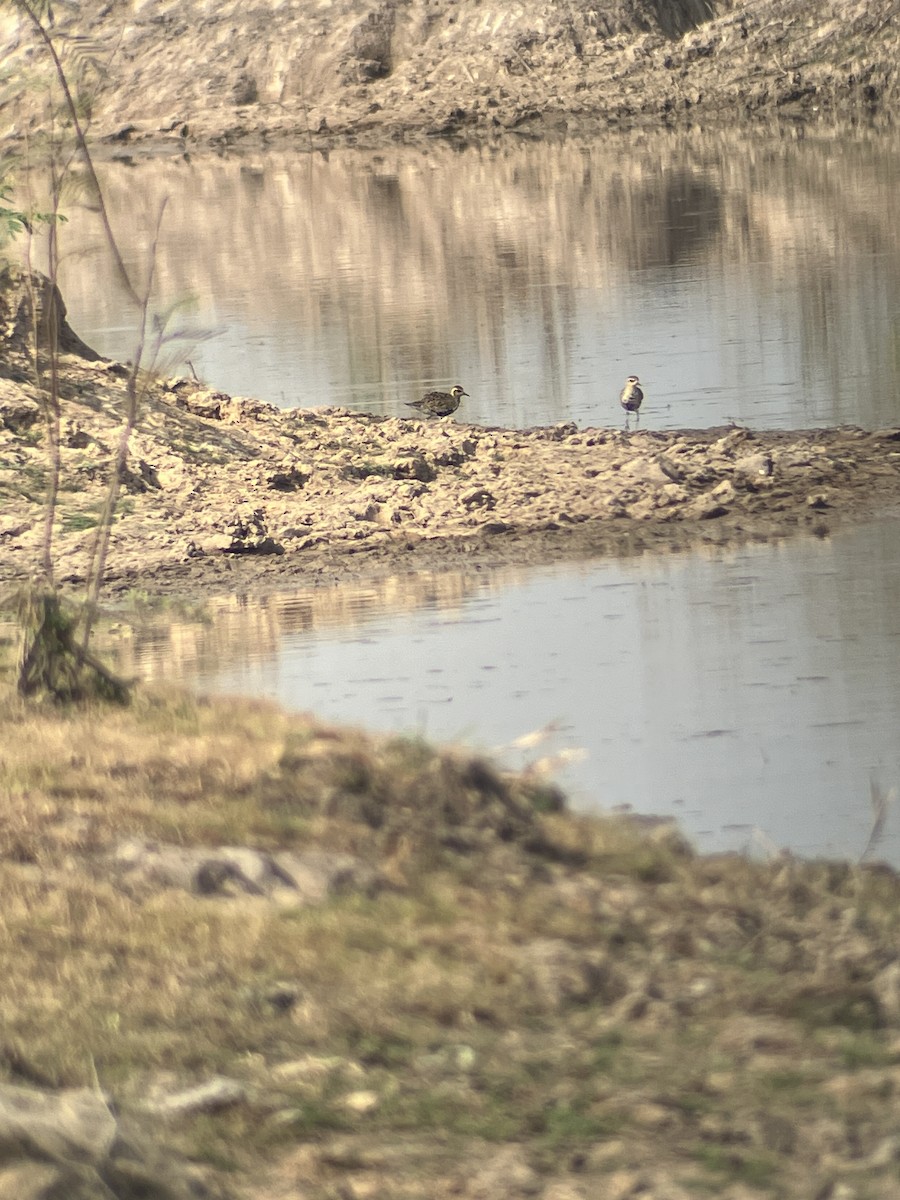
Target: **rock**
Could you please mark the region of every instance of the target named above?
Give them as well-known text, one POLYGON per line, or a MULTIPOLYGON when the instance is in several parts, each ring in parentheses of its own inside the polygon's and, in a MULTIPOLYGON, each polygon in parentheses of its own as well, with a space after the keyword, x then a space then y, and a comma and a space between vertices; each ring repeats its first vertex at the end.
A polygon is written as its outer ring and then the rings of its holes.
POLYGON ((734 472, 744 476, 750 480, 757 481, 762 478, 767 478, 773 474, 774 466, 772 455, 764 450, 756 453, 744 456, 735 460, 734 467, 734 472))
POLYGON ((101 1197, 120 1197, 124 1200, 197 1200, 200 1195, 186 1167, 180 1166, 168 1151, 163 1152, 149 1140, 148 1131, 112 1111, 108 1098, 102 1092, 85 1089, 68 1089, 52 1092, 0 1083, 0 1200, 97 1200, 101 1197))
MULTIPOLYGON (((652 459, 642 456, 638 456, 620 465, 620 476, 638 482, 655 485, 666 484, 672 481, 672 475, 663 466, 660 458, 652 459)), ((682 473, 678 472, 679 478, 682 473)))
POLYGON ((134 459, 129 457, 123 476, 122 482, 129 493, 136 494, 144 493, 150 490, 160 490, 161 486, 154 467, 142 458, 134 459))
POLYGON ((683 507, 682 516, 687 519, 711 520, 727 515, 729 510, 726 506, 710 495, 703 495, 683 507))
POLYGON ((676 483, 669 483, 660 488, 656 495, 659 506, 664 508, 667 507, 685 504, 689 501, 690 495, 689 491, 684 487, 676 483))
POLYGON ((278 871, 297 896, 284 897, 294 902, 299 899, 307 903, 319 903, 331 896, 355 892, 371 895, 380 886, 377 873, 360 860, 350 854, 312 849, 301 853, 287 851, 275 853, 272 857, 278 871))
POLYGON ((289 1012, 295 1007, 302 995, 302 989, 296 984, 286 981, 277 981, 267 988, 262 999, 277 1012, 289 1012))
POLYGON ((237 76, 232 87, 232 102, 238 108, 256 103, 260 97, 256 78, 248 72, 242 72, 237 76))
POLYGON ((41 408, 37 402, 22 395, 18 388, 14 388, 5 380, 0 380, 0 429, 7 429, 18 434, 27 433, 41 418, 41 408))
POLYGON ((279 1083, 319 1083, 323 1080, 335 1075, 360 1077, 364 1074, 358 1063, 336 1056, 323 1056, 307 1055, 300 1059, 284 1061, 273 1067, 271 1073, 273 1080, 279 1083))
POLYGON ((107 1157, 116 1136, 116 1121, 110 1110, 108 1096, 88 1089, 69 1089, 53 1094, 2 1083, 0 1087, 0 1146, 23 1145, 50 1161, 68 1159, 78 1162, 99 1163, 107 1157))
POLYGON ((399 459, 390 464, 391 473, 395 479, 415 479, 426 483, 434 480, 437 474, 435 470, 422 455, 417 455, 412 457, 399 459))
POLYGON ((177 393, 179 406, 191 413, 208 420, 222 420, 222 405, 231 399, 228 394, 208 389, 199 389, 192 392, 181 390, 177 393))
POLYGON ((378 885, 378 874, 352 855, 312 849, 304 853, 286 852, 271 854, 245 847, 183 847, 134 838, 120 843, 108 860, 120 884, 132 895, 141 896, 166 888, 178 888, 196 895, 222 897, 253 896, 267 898, 280 903, 301 904, 321 903, 331 896, 354 891, 370 894, 378 885))
POLYGON ((56 333, 56 344, 61 354, 70 354, 86 361, 97 362, 101 356, 84 343, 71 328, 66 319, 67 309, 59 290, 47 277, 38 272, 28 272, 7 265, 0 272, 0 327, 3 331, 3 340, 25 354, 26 360, 30 362, 35 340, 35 326, 41 360, 48 345, 48 330, 52 315, 56 333))
POLYGON ((874 978, 872 982, 872 989, 879 1006, 880 1011, 886 1024, 897 1025, 900 1021, 900 963, 892 962, 882 969, 874 978))
POLYGON ((376 1092, 369 1090, 362 1090, 350 1093, 343 1098, 342 1103, 347 1110, 355 1114, 361 1115, 372 1111, 378 1106, 380 1098, 376 1092))
POLYGON ((496 499, 492 493, 483 487, 474 487, 460 494, 460 504, 469 511, 475 508, 481 508, 492 511, 496 506, 496 499))
POLYGON ((664 475, 673 483, 680 483, 684 481, 685 477, 685 472, 679 465, 665 455, 661 454, 657 456, 656 463, 664 475))
POLYGON ((340 67, 341 75, 346 83, 364 83, 389 75, 391 68, 392 40, 395 22, 395 12, 392 5, 387 4, 382 7, 368 13, 365 18, 353 27, 340 67))
POLYGON ((0 518, 0 539, 7 539, 12 540, 19 537, 33 527, 30 521, 18 521, 0 518))
POLYGON ((736 488, 731 480, 726 479, 717 484, 708 494, 709 499, 720 505, 727 505, 735 501, 737 494, 736 488))
POLYGON ((733 457, 734 451, 752 438, 750 431, 744 428, 735 428, 726 435, 714 442, 710 448, 710 456, 733 457))
POLYGON ((217 1112, 245 1101, 247 1097, 247 1090, 241 1082, 225 1077, 217 1076, 207 1082, 194 1087, 147 1099, 142 1104, 143 1111, 164 1117, 173 1117, 204 1113, 217 1112))
POLYGON ((278 491, 295 491, 303 487, 308 481, 311 473, 309 468, 293 464, 274 472, 267 477, 267 486, 278 491))
MULTIPOLYGON (((56 1197, 65 1195, 73 1200, 79 1200, 74 1190, 79 1185, 62 1168, 58 1168, 46 1163, 30 1161, 13 1164, 0 1170, 0 1200, 52 1200, 56 1197)), ((87 1195, 79 1189, 80 1196, 87 1195)))
POLYGON ((268 534, 264 509, 255 509, 248 518, 237 516, 233 519, 230 540, 225 547, 225 552, 230 554, 277 555, 284 555, 284 546, 268 534))

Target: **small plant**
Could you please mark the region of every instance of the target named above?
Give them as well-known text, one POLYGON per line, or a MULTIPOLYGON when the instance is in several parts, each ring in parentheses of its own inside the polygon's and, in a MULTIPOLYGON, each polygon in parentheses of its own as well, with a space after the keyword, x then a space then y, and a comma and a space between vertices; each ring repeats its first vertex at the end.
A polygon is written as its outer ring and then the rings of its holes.
POLYGON ((113 232, 87 140, 85 123, 91 108, 91 88, 103 69, 95 47, 81 38, 69 39, 69 67, 63 65, 53 27, 53 12, 48 0, 6 0, 6 5, 22 16, 51 63, 51 83, 62 95, 61 105, 50 108, 49 131, 44 149, 50 200, 49 212, 27 212, 12 204, 12 191, 0 169, 0 242, 31 233, 36 221, 46 224, 48 274, 45 278, 28 269, 19 280, 31 314, 29 353, 42 412, 48 466, 43 484, 44 517, 38 576, 25 600, 20 594, 12 604, 22 623, 24 642, 17 690, 28 697, 42 691, 67 701, 92 691, 85 679, 102 679, 101 693, 122 701, 128 698, 128 686, 101 669, 89 649, 107 567, 113 526, 126 477, 129 443, 141 417, 144 400, 163 346, 181 333, 167 334, 170 313, 151 312, 157 240, 165 206, 161 205, 145 278, 140 282, 126 265, 113 232), (91 202, 99 217, 121 290, 136 314, 136 345, 126 382, 122 427, 113 454, 106 499, 97 514, 70 512, 59 522, 59 496, 62 489, 60 449, 63 408, 60 385, 60 351, 75 338, 65 321, 65 309, 57 287, 59 257, 58 230, 63 189, 75 159, 81 161, 91 202), (55 579, 54 540, 57 530, 64 534, 93 529, 82 602, 72 607, 63 601, 55 579))
POLYGON ((63 533, 79 532, 98 527, 99 520, 97 516, 88 513, 80 512, 75 512, 64 515, 61 527, 63 533))
MULTIPOLYGON (((54 214, 37 211, 26 212, 14 207, 8 207, 14 191, 8 183, 2 182, 4 174, 3 164, 0 164, 0 249, 24 233, 31 233, 36 224, 45 224, 54 219, 54 214)), ((65 217, 57 216, 57 220, 64 221, 65 217)))
POLYGON ((78 630, 78 617, 66 608, 57 594, 25 588, 6 601, 6 605, 14 605, 24 635, 22 651, 18 668, 18 692, 25 697, 48 694, 61 701, 79 701, 89 698, 98 698, 120 703, 127 702, 129 685, 118 678, 82 646, 77 644, 78 630))

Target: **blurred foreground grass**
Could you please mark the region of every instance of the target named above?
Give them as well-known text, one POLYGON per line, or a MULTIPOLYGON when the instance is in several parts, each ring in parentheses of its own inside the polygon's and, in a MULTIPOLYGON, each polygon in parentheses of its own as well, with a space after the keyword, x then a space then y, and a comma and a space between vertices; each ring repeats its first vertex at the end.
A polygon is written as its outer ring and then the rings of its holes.
POLYGON ((511 1145, 536 1191, 562 1185, 591 1197, 624 1173, 643 1173, 649 1197, 664 1178, 672 1196, 823 1196, 848 1179, 859 1198, 897 1195, 900 1155, 890 1101, 900 1090, 900 974, 896 933, 900 886, 887 868, 781 860, 757 865, 734 855, 698 859, 672 830, 644 831, 624 820, 573 816, 544 780, 506 774, 464 752, 328 726, 262 703, 139 690, 130 708, 40 709, 0 697, 0 1069, 9 1080, 47 1087, 99 1084, 127 1106, 160 1088, 186 1087, 220 1074, 242 1082, 246 1098, 220 1111, 180 1118, 167 1133, 174 1145, 259 1197, 280 1172, 300 1172, 305 1196, 344 1195, 342 1179, 371 1195, 455 1195, 511 1145), (134 836, 178 845, 342 850, 374 867, 380 886, 302 908, 251 896, 199 896, 168 887, 138 900, 120 888, 106 865, 117 844, 134 836))

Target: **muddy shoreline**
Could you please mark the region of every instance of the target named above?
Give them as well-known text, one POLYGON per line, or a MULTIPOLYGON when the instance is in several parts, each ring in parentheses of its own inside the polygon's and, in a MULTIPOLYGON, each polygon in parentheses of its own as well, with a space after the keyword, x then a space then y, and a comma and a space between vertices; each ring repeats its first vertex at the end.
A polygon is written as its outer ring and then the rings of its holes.
MULTIPOLYGON (((343 409, 289 410, 212 390, 194 380, 148 380, 139 427, 132 436, 110 553, 106 595, 111 600, 130 593, 195 599, 218 593, 282 590, 345 579, 466 565, 485 567, 678 550, 808 534, 824 537, 841 525, 870 518, 900 504, 900 430, 822 429, 762 433, 739 427, 666 431, 579 426, 572 422, 523 430, 467 425, 463 420, 378 417, 343 409)), ((61 431, 61 483, 53 542, 57 581, 73 591, 82 583, 100 519, 122 418, 127 370, 96 356, 64 324, 60 379, 64 418, 61 431)), ((5 377, 0 379, 0 583, 32 578, 40 561, 47 460, 40 396, 30 377, 22 309, 24 277, 9 269, 0 278, 0 324, 5 332, 5 377)))

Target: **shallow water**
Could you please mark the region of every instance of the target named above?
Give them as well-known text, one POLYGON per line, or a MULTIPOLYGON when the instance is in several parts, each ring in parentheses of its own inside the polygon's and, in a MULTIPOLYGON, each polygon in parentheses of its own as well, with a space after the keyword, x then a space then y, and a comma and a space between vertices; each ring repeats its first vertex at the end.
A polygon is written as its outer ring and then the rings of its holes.
MULTIPOLYGON (((146 676, 177 673, 204 689, 275 697, 289 707, 377 730, 425 735, 499 753, 515 767, 558 754, 556 776, 582 810, 618 809, 675 817, 700 849, 787 850, 806 856, 859 857, 872 830, 871 786, 887 792, 900 781, 900 606, 900 521, 887 521, 825 540, 801 539, 774 546, 547 567, 539 571, 403 576, 372 585, 215 603, 212 626, 179 624, 158 642, 131 645, 129 665, 146 676), (516 740, 539 729, 547 734, 517 747, 516 740)), ((893 809, 875 854, 900 866, 900 819, 893 809)))
MULTIPOLYGON (((567 420, 592 425, 620 422, 616 397, 626 375, 637 373, 646 387, 643 421, 649 428, 703 427, 733 420, 764 428, 853 423, 874 427, 897 423, 900 392, 900 239, 900 134, 852 129, 838 135, 792 128, 778 135, 762 131, 630 133, 585 144, 505 141, 500 148, 400 148, 383 151, 117 162, 101 167, 109 208, 128 262, 144 274, 154 241, 158 308, 193 300, 175 313, 173 327, 216 333, 209 341, 169 346, 214 387, 290 406, 342 405, 377 413, 402 414, 423 388, 461 381, 470 395, 459 419, 513 427, 567 420)), ((103 353, 128 359, 135 348, 134 318, 114 284, 93 215, 69 200, 61 279, 73 326, 103 353)))

